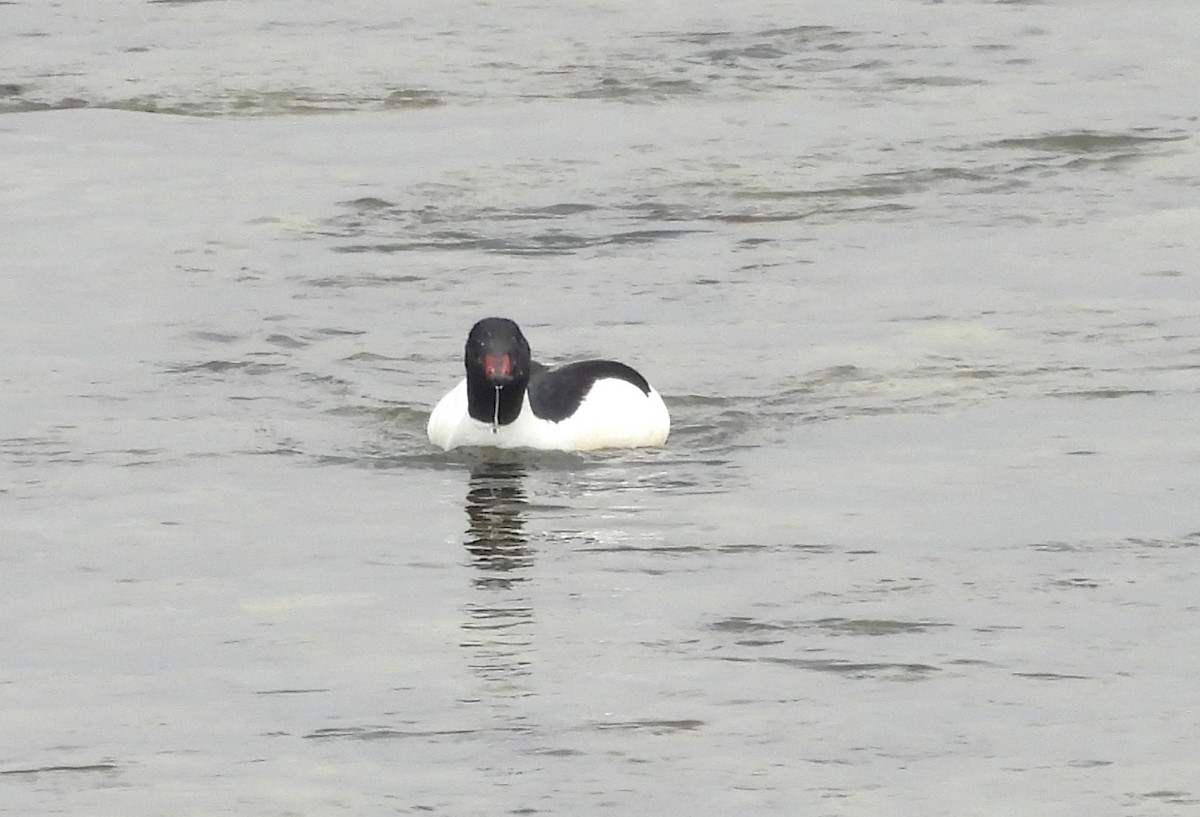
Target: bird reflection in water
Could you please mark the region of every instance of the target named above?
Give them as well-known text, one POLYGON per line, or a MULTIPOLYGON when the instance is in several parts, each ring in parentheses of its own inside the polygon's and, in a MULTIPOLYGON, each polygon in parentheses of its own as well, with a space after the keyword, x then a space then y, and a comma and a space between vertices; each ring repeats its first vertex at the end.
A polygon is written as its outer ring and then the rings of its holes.
POLYGON ((527 595, 517 592, 529 578, 527 572, 533 563, 533 553, 524 531, 524 511, 528 504, 524 486, 525 470, 518 462, 487 462, 476 466, 472 472, 465 504, 468 521, 465 544, 475 570, 472 582, 479 594, 466 608, 467 618, 462 627, 467 633, 462 646, 470 652, 472 668, 488 683, 488 694, 502 697, 518 697, 529 693, 521 681, 529 672, 533 616, 532 604, 527 595))
POLYGON ((477 466, 472 472, 466 500, 466 511, 469 521, 466 537, 466 546, 479 573, 475 580, 476 586, 507 589, 529 578, 521 572, 532 565, 533 557, 524 532, 524 519, 522 513, 528 503, 523 483, 525 472, 521 464, 508 462, 489 462, 477 466))

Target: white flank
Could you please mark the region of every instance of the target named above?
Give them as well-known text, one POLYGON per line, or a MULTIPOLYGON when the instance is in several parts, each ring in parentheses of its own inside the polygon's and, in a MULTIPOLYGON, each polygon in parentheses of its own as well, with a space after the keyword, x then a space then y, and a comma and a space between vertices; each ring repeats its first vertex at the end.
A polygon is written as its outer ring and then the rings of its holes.
POLYGON ((664 444, 671 430, 669 413, 660 395, 653 388, 648 396, 627 381, 606 378, 596 382, 574 414, 558 423, 537 418, 530 407, 527 395, 521 412, 515 421, 494 431, 491 424, 474 420, 467 412, 466 382, 465 378, 439 402, 430 415, 427 431, 430 442, 446 450, 466 446, 555 450, 590 450, 658 446, 664 444))

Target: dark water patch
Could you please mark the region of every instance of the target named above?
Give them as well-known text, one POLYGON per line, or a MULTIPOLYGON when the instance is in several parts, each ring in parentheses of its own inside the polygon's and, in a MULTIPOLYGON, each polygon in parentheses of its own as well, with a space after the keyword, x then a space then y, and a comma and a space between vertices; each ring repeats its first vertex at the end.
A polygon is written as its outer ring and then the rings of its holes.
POLYGON ((850 186, 789 190, 779 190, 775 189, 738 191, 734 194, 736 198, 748 198, 766 200, 810 199, 871 198, 895 197, 911 192, 910 188, 899 184, 877 183, 864 183, 859 186, 850 186))
POLYGON ((342 362, 352 363, 356 362, 365 363, 391 363, 400 360, 399 358, 366 351, 355 353, 346 357, 342 358, 342 362))
POLYGON ((1123 541, 1124 546, 1131 548, 1151 548, 1155 549, 1164 548, 1168 549, 1179 548, 1193 548, 1200 547, 1200 531, 1190 533, 1180 538, 1166 539, 1131 537, 1123 541))
POLYGON ((907 368, 888 370, 853 367, 827 373, 816 372, 796 378, 759 396, 742 398, 747 405, 754 404, 754 422, 759 429, 830 421, 867 416, 939 413, 950 408, 1008 397, 1051 397, 1093 400, 1157 395, 1156 390, 1121 388, 1063 388, 1074 381, 1084 384, 1095 370, 1080 366, 1048 365, 1014 369, 991 362, 978 362, 934 355, 929 361, 907 368))
POLYGON ((462 470, 461 464, 449 462, 433 451, 415 453, 387 451, 387 452, 368 452, 348 454, 325 453, 312 456, 313 464, 322 467, 349 467, 369 470, 390 471, 401 471, 405 470, 454 472, 462 470))
POLYGON ((227 344, 242 340, 244 336, 234 334, 211 331, 195 331, 188 333, 189 336, 198 340, 223 344, 227 344))
POLYGON ((1078 552, 1092 549, 1092 548, 1074 543, 1060 542, 1044 542, 1031 545, 1033 549, 1038 551, 1055 553, 1068 552, 1078 552))
POLYGON ((283 88, 265 90, 247 89, 198 103, 183 103, 184 111, 196 115, 223 115, 260 116, 339 113, 348 111, 379 110, 407 107, 430 107, 441 103, 440 97, 431 91, 418 93, 404 90, 378 94, 323 93, 304 88, 283 88))
POLYGON ((659 229, 657 230, 633 230, 616 233, 608 237, 604 243, 619 245, 636 244, 646 244, 658 241, 678 238, 702 231, 697 230, 677 229, 659 229))
MULTIPOLYGON (((994 662, 978 659, 952 659, 946 663, 953 666, 975 667, 990 668, 997 668, 1000 666, 994 662)), ((987 628, 980 628, 975 630, 977 632, 990 632, 995 630, 987 628)), ((1004 628, 994 628, 998 630, 1004 628)))
POLYGON ((1010 370, 995 366, 984 366, 958 363, 946 366, 934 367, 918 367, 917 373, 921 373, 946 376, 955 379, 980 380, 988 380, 1005 377, 1014 373, 1010 370))
POLYGON ((107 773, 120 771, 120 767, 113 763, 97 763, 93 764, 69 765, 51 765, 35 767, 8 769, 0 769, 0 776, 18 777, 23 776, 35 777, 45 774, 76 774, 107 773))
MULTIPOLYGON (((305 282, 310 286, 321 288, 343 289, 388 287, 396 285, 419 283, 427 280, 426 276, 410 274, 389 274, 370 273, 366 274, 346 275, 335 277, 329 276, 309 279, 305 282)), ((352 249, 334 247, 333 252, 354 252, 352 249)))
POLYGON ((1135 132, 1117 133, 1083 130, 1072 132, 1055 133, 1024 137, 1011 137, 987 143, 985 147, 1007 148, 1059 154, 1122 153, 1134 149, 1156 148, 1164 145, 1189 140, 1188 135, 1154 135, 1135 132))
POLYGON ((838 365, 814 371, 797 378, 788 387, 753 398, 741 398, 748 403, 756 403, 760 412, 764 408, 788 411, 797 409, 804 404, 825 399, 843 400, 851 394, 859 393, 865 388, 873 388, 885 382, 889 376, 885 372, 852 365, 838 365))
POLYGON ((601 452, 593 453, 562 451, 543 451, 520 449, 507 450, 486 448, 459 448, 439 454, 443 459, 469 468, 472 472, 506 465, 520 467, 526 474, 540 471, 567 475, 574 479, 577 474, 601 467, 605 460, 619 458, 622 452, 601 452))
MULTIPOLYGON (((985 143, 982 147, 1010 151, 1022 151, 1025 161, 991 169, 993 177, 1004 180, 1009 185, 1022 186, 1030 179, 1041 180, 1049 173, 1060 171, 1120 171, 1132 164, 1149 157, 1164 155, 1177 143, 1188 140, 1190 136, 1178 134, 1158 135, 1144 135, 1137 133, 1107 133, 1087 131, 1017 137, 985 143)), ((980 146, 967 149, 979 151, 980 146)))
POLYGON ((1157 392, 1153 390, 1116 388, 1106 389, 1075 390, 1067 391, 1058 391, 1050 392, 1048 396, 1060 398, 1075 398, 1092 400, 1105 399, 1115 399, 1133 396, 1154 396, 1157 392))
POLYGON ((66 441, 51 437, 14 437, 0 440, 0 451, 10 463, 25 466, 49 463, 67 463, 74 464, 84 462, 85 458, 75 453, 66 441))
MULTIPOLYGON (((347 453, 325 453, 313 459, 316 465, 387 470, 402 469, 469 472, 485 466, 507 463, 522 466, 530 476, 553 480, 556 474, 569 478, 574 489, 581 490, 580 480, 589 473, 606 473, 610 463, 617 462, 633 464, 652 460, 663 453, 656 449, 632 451, 570 452, 461 447, 447 452, 430 445, 424 432, 429 410, 403 406, 368 410, 368 416, 373 413, 382 418, 395 417, 395 423, 389 423, 385 438, 364 444, 360 449, 347 453)), ((644 490, 644 482, 625 483, 623 474, 616 474, 611 482, 592 486, 594 490, 644 490)), ((645 480, 652 482, 653 476, 644 476, 645 480)))
POLYGON ((759 42, 735 47, 711 49, 703 53, 708 62, 733 65, 743 61, 776 60, 787 55, 787 51, 778 45, 767 42, 759 42))
POLYGON ((857 36, 852 32, 824 25, 802 25, 745 31, 703 32, 680 35, 677 39, 682 42, 706 47, 686 58, 690 61, 728 68, 752 68, 776 73, 789 67, 810 70, 830 67, 843 64, 828 59, 816 60, 813 55, 828 52, 842 52, 851 50, 850 40, 857 36))
POLYGON ((1095 589, 1100 587, 1101 583, 1097 580, 1086 577, 1070 577, 1050 581, 1051 586, 1055 587, 1068 588, 1095 589))
POLYGON ((432 90, 424 89, 403 88, 390 91, 383 98, 382 102, 385 109, 397 109, 428 108, 445 104, 443 96, 432 90))
MULTIPOLYGON (((677 476, 655 476, 648 479, 638 486, 639 488, 679 496, 699 496, 724 494, 728 492, 728 488, 721 479, 714 479, 715 473, 710 469, 728 469, 732 464, 727 460, 707 460, 702 462, 693 460, 677 462, 677 467, 687 467, 697 469, 697 477, 677 476), (699 469, 706 469, 706 474, 699 469)), ((664 464, 670 466, 670 462, 664 464)))
POLYGON ((285 363, 264 363, 255 361, 211 360, 193 364, 184 364, 168 367, 166 371, 173 374, 222 374, 228 372, 237 372, 253 376, 261 376, 277 372, 288 367, 285 363))
MULTIPOLYGON (((715 452, 728 453, 739 447, 750 447, 747 445, 737 446, 737 441, 747 432, 759 425, 761 421, 752 411, 734 410, 727 410, 715 416, 704 418, 674 418, 668 446, 685 448, 694 452, 704 452, 710 455, 715 452)), ((720 461, 709 460, 709 464, 724 465, 728 462, 722 458, 720 461)))
POLYGON ((659 222, 678 222, 682 221, 693 222, 701 220, 705 213, 704 209, 686 203, 655 200, 622 205, 618 205, 617 210, 622 214, 640 220, 659 222))
POLYGON ((824 630, 835 635, 870 636, 884 636, 911 633, 923 633, 933 629, 949 627, 952 625, 943 622, 890 620, 884 619, 854 619, 833 617, 806 622, 808 626, 824 630))
POLYGON ((932 75, 908 76, 900 76, 889 78, 886 85, 895 88, 948 87, 978 86, 987 84, 987 80, 981 78, 931 74, 932 75))
POLYGON ((498 221, 513 221, 559 219, 566 217, 595 212, 601 208, 595 205, 582 203, 565 202, 539 207, 524 207, 507 210, 490 211, 490 219, 498 221))
POLYGON ((287 440, 260 447, 239 449, 234 453, 255 456, 306 457, 311 457, 310 452, 306 451, 300 440, 287 440))
POLYGON ((673 394, 668 396, 671 406, 675 408, 704 410, 709 409, 721 409, 737 403, 753 399, 746 396, 739 396, 717 395, 704 393, 702 394, 673 394))
POLYGON ((136 467, 161 464, 166 453, 163 449, 147 449, 135 448, 108 452, 96 452, 88 456, 93 457, 115 457, 122 461, 117 463, 119 467, 136 467))
MULTIPOLYGON (((813 73, 843 70, 875 62, 854 52, 849 33, 822 26, 676 34, 653 32, 635 36, 618 60, 606 59, 598 64, 561 65, 538 72, 544 76, 560 76, 573 84, 563 94, 569 97, 639 103, 662 103, 681 97, 728 94, 741 95, 758 90, 772 90, 802 86, 813 73), (671 57, 664 63, 664 53, 671 57)), ((540 97, 558 94, 532 94, 540 97)))
POLYGON ((844 364, 824 368, 810 373, 806 378, 806 387, 810 388, 821 385, 862 381, 867 380, 878 380, 880 377, 879 373, 851 364, 844 364))
POLYGON ((785 543, 767 544, 745 543, 729 543, 719 545, 712 549, 717 552, 734 554, 757 553, 797 553, 817 555, 833 553, 839 550, 836 546, 824 544, 804 543, 785 543))
POLYGON ((675 35, 675 39, 680 42, 699 45, 705 45, 723 40, 734 36, 734 32, 727 30, 721 31, 713 31, 691 32, 675 35))
POLYGON ((482 734, 481 730, 469 729, 423 730, 408 730, 385 727, 350 727, 330 727, 317 729, 303 736, 305 739, 320 740, 345 739, 349 740, 366 741, 467 737, 482 734))
POLYGON ((362 417, 389 426, 391 431, 401 428, 423 432, 430 412, 427 407, 404 404, 369 405, 358 403, 351 403, 327 409, 325 413, 335 416, 362 417))
POLYGON ((1054 553, 1087 553, 1117 550, 1133 550, 1195 548, 1200 547, 1200 530, 1177 537, 1128 537, 1120 539, 1083 540, 1074 542, 1050 541, 1034 543, 1027 546, 1036 551, 1054 553))
POLYGON ((423 239, 407 241, 390 241, 348 244, 331 247, 332 251, 342 253, 369 253, 390 254, 436 250, 463 252, 478 252, 512 256, 545 256, 568 255, 586 249, 607 246, 639 245, 677 238, 697 232, 696 230, 663 229, 622 231, 609 234, 583 234, 564 231, 549 231, 537 233, 513 234, 500 237, 459 230, 434 231, 423 239))
POLYGON ((69 110, 88 107, 89 103, 85 100, 72 97, 51 101, 32 99, 20 94, 0 97, 0 114, 13 113, 26 113, 46 111, 69 110))
POLYGON ((616 78, 610 76, 601 78, 586 87, 566 93, 566 97, 578 99, 595 99, 634 102, 662 102, 675 97, 697 95, 703 92, 707 86, 699 82, 684 78, 661 78, 650 76, 616 78))
MULTIPOLYGON (((585 752, 578 750, 566 748, 538 748, 529 750, 528 754, 539 756, 556 757, 576 757, 585 755, 585 752)), ((521 810, 522 813, 537 813, 537 810, 521 810)))
POLYGON ((733 41, 741 39, 774 41, 798 43, 816 43, 823 44, 851 36, 852 32, 825 25, 797 25, 753 30, 748 32, 731 30, 687 32, 672 36, 679 42, 700 45, 708 45, 733 41))
POLYGON ((143 95, 134 97, 93 100, 86 106, 92 108, 178 116, 212 116, 218 113, 212 109, 213 100, 194 101, 165 98, 153 95, 143 95))
POLYGON ((282 334, 273 334, 268 336, 265 340, 269 344, 288 349, 297 349, 304 348, 310 345, 309 342, 295 338, 291 336, 282 334))
POLYGON ((975 190, 979 183, 993 181, 993 174, 983 169, 972 169, 954 166, 941 165, 932 167, 908 169, 863 175, 861 185, 868 189, 873 186, 896 187, 906 193, 926 191, 937 187, 961 183, 969 189, 975 190))
POLYGON ((1147 800, 1174 805, 1200 805, 1200 796, 1189 791, 1172 789, 1162 789, 1135 795, 1138 799, 1147 800))
POLYGON ((787 42, 800 43, 818 43, 826 45, 833 41, 837 41, 853 36, 853 32, 846 30, 824 25, 797 25, 782 27, 774 27, 761 30, 758 35, 771 38, 777 38, 787 42))
POLYGON ((1055 681, 1080 680, 1091 680, 1090 676, 1067 674, 1048 672, 1013 672, 1013 676, 1034 680, 1055 681))
MULTIPOLYGON (((360 199, 341 203, 348 212, 326 219, 315 234, 336 239, 361 239, 331 246, 333 252, 389 254, 438 250, 522 256, 563 255, 606 246, 634 246, 676 239, 702 230, 694 228, 628 229, 628 214, 622 205, 603 211, 594 204, 569 201, 534 207, 468 209, 450 204, 441 206, 425 203, 415 207, 404 207, 379 199, 360 199)), ((312 282, 324 286, 346 285, 340 278, 326 277, 312 282)), ((431 195, 458 196, 459 190, 432 190, 431 195)), ((379 282, 372 278, 350 279, 355 284, 379 282)), ((385 278, 383 282, 396 282, 403 279, 385 278)))
POLYGON ((657 735, 695 731, 705 726, 705 721, 696 719, 640 719, 627 721, 600 721, 589 724, 588 728, 599 731, 617 731, 644 732, 657 735))
POLYGON ((105 109, 157 114, 198 117, 243 116, 247 117, 342 113, 351 111, 392 110, 408 108, 427 108, 443 104, 445 100, 441 94, 432 90, 418 89, 381 90, 375 94, 360 94, 316 91, 308 88, 252 89, 230 89, 214 95, 176 96, 149 94, 127 97, 116 97, 39 99, 32 97, 32 91, 22 87, 12 95, 0 95, 0 113, 59 110, 85 108, 105 109))
POLYGON ((800 626, 792 623, 767 622, 744 616, 733 616, 710 624, 707 628, 715 632, 739 635, 757 633, 771 633, 796 630, 800 626))
POLYGON ((837 659, 808 659, 796 658, 762 657, 758 661, 782 666, 856 678, 879 678, 893 680, 924 680, 941 671, 939 667, 921 663, 887 662, 860 662, 837 659))
POLYGON ((345 395, 351 392, 352 383, 345 379, 334 375, 311 372, 300 372, 297 377, 301 382, 323 387, 326 391, 334 394, 345 395))
POLYGON ((340 204, 356 213, 365 214, 393 209, 398 206, 396 203, 377 197, 363 197, 345 201, 340 204))
POLYGON ((321 694, 330 692, 331 688, 279 688, 281 689, 258 690, 253 694, 265 696, 321 694))
POLYGON ((786 386, 756 397, 755 419, 760 426, 766 423, 776 426, 828 421, 853 417, 925 412, 939 410, 949 402, 952 389, 936 385, 944 373, 918 369, 906 372, 888 372, 849 365, 826 368, 796 379, 786 386))
POLYGON ((885 636, 927 632, 932 629, 952 626, 940 622, 869 619, 829 618, 801 621, 765 621, 746 616, 734 616, 709 624, 707 629, 722 634, 736 636, 735 645, 752 647, 775 646, 783 642, 782 635, 815 629, 824 631, 835 636, 885 636))
POLYGON ((692 545, 681 545, 677 546, 663 545, 638 546, 634 545, 613 545, 611 546, 587 546, 574 549, 577 553, 645 553, 686 556, 700 553, 709 552, 708 548, 692 545))
MULTIPOLYGON (((463 629, 472 630, 500 630, 523 626, 532 623, 534 616, 533 608, 526 604, 490 605, 484 608, 473 604, 468 611, 471 620, 463 625, 463 629)), ((474 642, 461 644, 461 646, 480 646, 474 642)))
POLYGON ((977 191, 981 183, 995 181, 995 170, 986 168, 969 168, 950 166, 937 166, 926 168, 916 168, 864 174, 857 179, 835 187, 814 187, 791 191, 782 190, 739 193, 739 196, 772 199, 786 199, 790 198, 828 200, 871 198, 892 198, 936 189, 951 192, 956 190, 977 191))
POLYGON ((1079 170, 1093 168, 1098 168, 1104 170, 1118 170, 1143 158, 1142 154, 1134 153, 1115 153, 1101 156, 1086 156, 1065 161, 1061 166, 1067 169, 1079 170))
POLYGON ((870 217, 877 216, 888 216, 911 212, 915 207, 894 203, 881 203, 861 206, 838 206, 832 205, 816 206, 801 210, 770 210, 727 212, 719 212, 702 215, 702 219, 733 225, 783 223, 825 219, 831 217, 858 216, 870 217))

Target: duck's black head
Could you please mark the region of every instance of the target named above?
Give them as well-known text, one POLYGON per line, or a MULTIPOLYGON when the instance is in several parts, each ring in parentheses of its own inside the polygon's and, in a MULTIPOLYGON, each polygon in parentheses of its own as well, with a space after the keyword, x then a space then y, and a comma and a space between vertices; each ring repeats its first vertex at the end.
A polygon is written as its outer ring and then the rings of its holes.
POLYGON ((530 347, 517 324, 508 318, 490 317, 478 321, 472 328, 467 339, 464 356, 468 394, 468 411, 473 418, 482 422, 503 425, 513 422, 520 413, 532 366, 530 347))

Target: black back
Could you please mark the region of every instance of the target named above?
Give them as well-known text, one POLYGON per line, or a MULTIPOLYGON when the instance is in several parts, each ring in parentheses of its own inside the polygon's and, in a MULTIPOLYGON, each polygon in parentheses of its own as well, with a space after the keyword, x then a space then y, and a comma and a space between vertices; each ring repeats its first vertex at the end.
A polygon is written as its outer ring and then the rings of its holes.
POLYGON ((607 378, 620 379, 630 383, 649 395, 650 387, 646 379, 630 366, 616 361, 606 360, 586 360, 568 364, 551 370, 540 364, 533 362, 529 385, 530 404, 534 414, 541 419, 559 422, 574 414, 597 380, 607 378))

